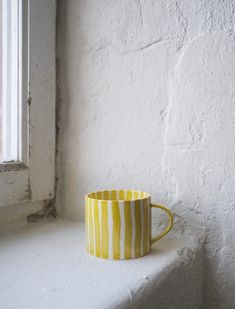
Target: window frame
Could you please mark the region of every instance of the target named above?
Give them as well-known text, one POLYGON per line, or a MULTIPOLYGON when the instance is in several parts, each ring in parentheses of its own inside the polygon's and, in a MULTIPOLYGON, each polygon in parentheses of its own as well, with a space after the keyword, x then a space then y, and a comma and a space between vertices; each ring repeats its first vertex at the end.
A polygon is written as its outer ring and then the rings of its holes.
POLYGON ((23 31, 22 38, 22 105, 21 112, 22 126, 20 132, 21 137, 20 139, 22 151, 19 161, 0 163, 0 206, 10 205, 30 201, 53 199, 54 195, 55 169, 55 84, 56 26, 56 1, 52 0, 22 0, 22 27, 23 31))

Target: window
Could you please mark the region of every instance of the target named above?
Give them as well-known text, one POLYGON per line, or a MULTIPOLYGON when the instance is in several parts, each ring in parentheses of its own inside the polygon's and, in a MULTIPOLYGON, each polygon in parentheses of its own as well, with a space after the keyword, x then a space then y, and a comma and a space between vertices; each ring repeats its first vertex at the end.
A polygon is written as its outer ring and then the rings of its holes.
POLYGON ((55 136, 55 13, 56 9, 54 0, 1 0, 0 16, 1 20, 0 51, 1 60, 0 65, 0 93, 1 97, 0 108, 0 206, 33 200, 40 200, 53 198, 54 190, 55 136))
MULTIPOLYGON (((1 129, 1 152, 0 157, 2 162, 10 162, 22 160, 22 150, 20 146, 21 138, 20 140, 22 125, 21 121, 23 96, 22 89, 22 84, 23 80, 22 71, 22 48, 23 46, 22 41, 23 37, 22 28, 22 8, 22 1, 5 1, 1 0, 1 18, 2 22, 1 43, 1 87, 2 124, 1 129)), ((27 93, 25 90, 24 94, 26 98, 27 93)))

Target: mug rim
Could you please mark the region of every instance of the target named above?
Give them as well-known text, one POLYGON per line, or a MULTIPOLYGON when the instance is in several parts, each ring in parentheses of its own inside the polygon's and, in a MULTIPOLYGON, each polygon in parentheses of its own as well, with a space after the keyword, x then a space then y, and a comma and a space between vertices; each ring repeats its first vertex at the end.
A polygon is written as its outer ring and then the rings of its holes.
POLYGON ((149 193, 145 191, 140 190, 126 189, 104 189, 102 190, 92 191, 88 193, 86 193, 85 197, 92 200, 102 201, 111 202, 128 202, 142 200, 148 199, 151 197, 150 193, 149 193), (130 191, 144 194, 146 196, 142 197, 127 199, 128 198, 120 199, 109 199, 99 198, 95 197, 95 198, 90 196, 91 194, 107 192, 111 192, 112 191, 130 191))

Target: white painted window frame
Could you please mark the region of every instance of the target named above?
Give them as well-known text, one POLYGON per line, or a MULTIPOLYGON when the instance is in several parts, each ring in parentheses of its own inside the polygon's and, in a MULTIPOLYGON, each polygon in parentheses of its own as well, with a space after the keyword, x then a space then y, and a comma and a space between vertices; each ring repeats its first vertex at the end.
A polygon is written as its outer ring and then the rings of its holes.
MULTIPOLYGON (((22 16, 19 17, 19 21, 22 25, 23 29, 22 34, 22 48, 19 49, 19 56, 22 60, 21 75, 22 73, 22 81, 17 92, 18 97, 22 102, 18 111, 19 118, 13 118, 12 127, 12 137, 8 140, 15 144, 17 139, 17 149, 5 145, 5 149, 13 148, 13 161, 0 164, 0 206, 10 205, 30 201, 52 199, 54 195, 55 169, 55 68, 56 12, 56 0, 22 0, 22 16)), ((5 122, 5 126, 9 125, 9 120, 5 122)), ((16 114, 13 108, 13 115, 18 115, 16 114)))

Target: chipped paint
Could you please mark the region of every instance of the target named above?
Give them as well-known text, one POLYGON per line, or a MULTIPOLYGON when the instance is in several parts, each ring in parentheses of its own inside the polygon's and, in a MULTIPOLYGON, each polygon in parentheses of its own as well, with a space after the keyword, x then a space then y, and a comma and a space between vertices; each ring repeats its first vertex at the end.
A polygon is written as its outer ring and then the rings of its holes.
POLYGON ((51 217, 55 218, 57 214, 55 205, 54 200, 46 200, 45 199, 43 208, 39 210, 34 213, 28 215, 26 218, 28 224, 33 223, 37 223, 44 219, 50 218, 51 217))

